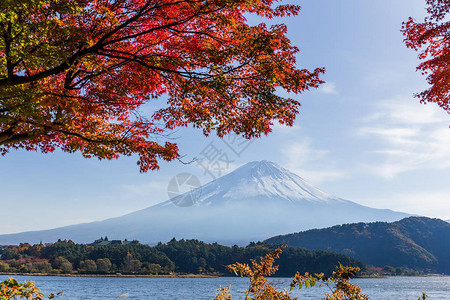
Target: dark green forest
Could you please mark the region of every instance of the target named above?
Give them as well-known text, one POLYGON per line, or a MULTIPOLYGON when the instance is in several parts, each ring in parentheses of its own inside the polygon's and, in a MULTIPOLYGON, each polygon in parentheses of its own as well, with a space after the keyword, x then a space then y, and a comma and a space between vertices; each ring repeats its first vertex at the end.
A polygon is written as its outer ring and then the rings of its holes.
MULTIPOLYGON (((245 247, 227 247, 216 243, 210 244, 195 240, 178 240, 173 239, 167 243, 160 243, 154 247, 137 243, 127 244, 94 245, 78 244, 71 241, 59 241, 55 243, 46 245, 38 244, 33 245, 27 244, 6 247, 1 251, 0 272, 7 273, 37 273, 66 274, 74 273, 83 274, 141 274, 146 275, 183 274, 197 274, 229 276, 233 275, 227 270, 226 266, 235 262, 250 263, 251 259, 258 259, 277 247, 260 243, 251 243, 245 247)), ((313 251, 295 247, 284 247, 283 252, 277 262, 279 269, 274 276, 291 277, 298 271, 302 273, 306 272, 315 273, 323 272, 329 275, 335 270, 335 266, 341 264, 364 268, 364 264, 346 255, 319 250, 313 251)))
POLYGON ((441 220, 422 217, 409 217, 396 222, 389 223, 385 222, 346 224, 323 229, 317 229, 291 234, 278 236, 268 239, 264 243, 273 244, 278 244, 330 251, 348 255, 367 264, 383 268, 394 275, 401 270, 410 269, 424 273, 439 273, 450 274, 450 223, 441 220))

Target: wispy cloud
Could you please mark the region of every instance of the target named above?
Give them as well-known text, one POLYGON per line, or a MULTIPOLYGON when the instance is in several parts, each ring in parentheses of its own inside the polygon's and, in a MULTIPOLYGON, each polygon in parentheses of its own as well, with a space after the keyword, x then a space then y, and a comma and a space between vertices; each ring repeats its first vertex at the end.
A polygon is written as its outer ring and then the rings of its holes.
POLYGON ((445 169, 450 167, 450 131, 448 127, 450 120, 447 114, 435 105, 420 105, 415 99, 398 97, 394 99, 381 102, 377 107, 377 112, 365 118, 362 126, 357 132, 358 136, 377 142, 380 146, 370 152, 377 157, 369 163, 363 164, 366 169, 375 174, 387 179, 391 179, 404 172, 423 169, 445 169))
POLYGON ((337 89, 336 88, 336 83, 332 82, 326 82, 319 87, 318 92, 325 94, 332 95, 337 95, 338 93, 337 89))
POLYGON ((382 120, 387 121, 390 123, 415 125, 422 124, 433 124, 445 122, 448 122, 448 115, 443 112, 434 104, 420 104, 418 99, 407 97, 394 97, 396 98, 383 101, 376 105, 377 112, 365 118, 366 121, 378 121, 382 120))
POLYGON ((314 147, 312 139, 302 135, 301 140, 292 142, 286 145, 282 151, 284 158, 282 162, 285 167, 303 177, 314 184, 330 181, 334 181, 346 176, 345 172, 332 167, 329 151, 318 149, 314 147))

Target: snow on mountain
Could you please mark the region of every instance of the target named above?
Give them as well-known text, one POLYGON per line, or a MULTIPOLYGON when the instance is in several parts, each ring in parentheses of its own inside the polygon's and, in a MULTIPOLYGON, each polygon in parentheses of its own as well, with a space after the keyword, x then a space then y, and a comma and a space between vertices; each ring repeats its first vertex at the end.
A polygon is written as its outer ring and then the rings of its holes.
POLYGON ((299 176, 269 161, 251 162, 216 180, 166 201, 148 208, 119 217, 101 221, 69 226, 48 230, 5 235, 0 235, 0 244, 16 244, 20 242, 52 242, 60 238, 73 240, 77 242, 90 242, 105 235, 113 239, 137 239, 144 243, 154 244, 160 241, 165 242, 173 238, 197 239, 209 242, 218 242, 230 245, 235 244, 245 244, 251 241, 263 240, 272 236, 316 228, 326 227, 345 223, 379 221, 395 221, 410 215, 403 213, 371 208, 327 194, 309 184, 299 176))
MULTIPOLYGON (((259 204, 266 202, 273 204, 294 203, 298 204, 317 203, 325 204, 338 203, 348 203, 350 202, 326 193, 318 189, 307 183, 304 179, 272 162, 264 160, 260 161, 251 162, 237 169, 233 172, 214 181, 208 183, 189 193, 184 195, 180 195, 180 199, 188 197, 198 194, 195 205, 200 206, 228 205, 233 204, 241 204, 245 202, 255 201, 259 204)), ((171 199, 160 204, 160 206, 173 205, 178 199, 171 199)))

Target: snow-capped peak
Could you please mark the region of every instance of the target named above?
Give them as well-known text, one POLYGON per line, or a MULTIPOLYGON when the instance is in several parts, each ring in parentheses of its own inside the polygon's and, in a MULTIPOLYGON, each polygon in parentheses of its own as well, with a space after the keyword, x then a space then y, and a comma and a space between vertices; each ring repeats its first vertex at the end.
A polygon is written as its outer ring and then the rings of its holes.
POLYGON ((251 162, 245 165, 228 175, 223 177, 224 181, 232 184, 229 188, 227 193, 224 194, 224 198, 241 198, 246 197, 251 198, 260 196, 264 196, 272 198, 284 199, 290 202, 327 202, 331 200, 336 200, 338 198, 323 192, 309 184, 301 177, 281 167, 273 162, 264 160, 260 161, 251 162))
POLYGON ((200 206, 212 206, 226 204, 244 204, 250 202, 264 204, 291 204, 320 203, 324 204, 336 202, 348 202, 328 194, 312 186, 299 176, 281 167, 273 162, 264 160, 260 161, 249 162, 230 173, 198 188, 195 192, 198 196, 196 204, 200 206))

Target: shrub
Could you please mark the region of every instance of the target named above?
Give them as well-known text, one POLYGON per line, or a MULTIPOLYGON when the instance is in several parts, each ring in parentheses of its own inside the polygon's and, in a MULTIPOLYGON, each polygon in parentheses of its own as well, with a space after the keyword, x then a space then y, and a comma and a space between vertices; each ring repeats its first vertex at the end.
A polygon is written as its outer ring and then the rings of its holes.
POLYGON ((102 259, 97 259, 96 263, 97 265, 97 270, 101 272, 108 272, 110 271, 112 266, 111 262, 108 258, 104 258, 102 259))
MULTIPOLYGON (((261 257, 259 262, 255 260, 250 261, 252 265, 237 263, 227 266, 228 269, 232 271, 237 275, 250 278, 250 286, 245 292, 245 299, 262 300, 291 300, 291 293, 287 291, 278 291, 265 277, 272 275, 278 270, 278 266, 273 265, 275 259, 279 257, 282 249, 275 249, 264 257, 261 257)), ((359 272, 359 268, 339 266, 330 278, 325 277, 323 273, 313 276, 307 273, 303 276, 297 273, 291 283, 291 291, 296 287, 300 288, 304 287, 311 287, 320 281, 320 285, 324 284, 330 287, 332 292, 324 296, 326 300, 369 300, 368 296, 361 293, 361 289, 358 285, 351 284, 349 280, 359 272), (329 284, 334 283, 333 289, 329 284)), ((229 287, 224 288, 219 288, 214 300, 230 300, 231 298, 229 287)))
POLYGON ((97 271, 97 266, 95 262, 96 261, 90 260, 80 261, 80 269, 83 269, 81 270, 89 272, 93 272, 97 271))
POLYGON ((0 272, 7 272, 10 268, 9 264, 1 262, 0 263, 0 272))
MULTIPOLYGON (((23 283, 19 283, 15 278, 9 278, 9 279, 0 283, 0 299, 4 300, 15 299, 24 299, 37 300, 41 300, 45 297, 34 284, 32 281, 26 281, 23 283)), ((55 294, 51 294, 46 298, 51 299, 55 298, 55 294)), ((56 296, 62 295, 63 292, 61 290, 56 296)))
POLYGON ((32 265, 32 269, 34 269, 41 273, 50 273, 53 269, 52 270, 52 266, 49 262, 45 261, 41 261, 43 262, 33 262, 32 265))

